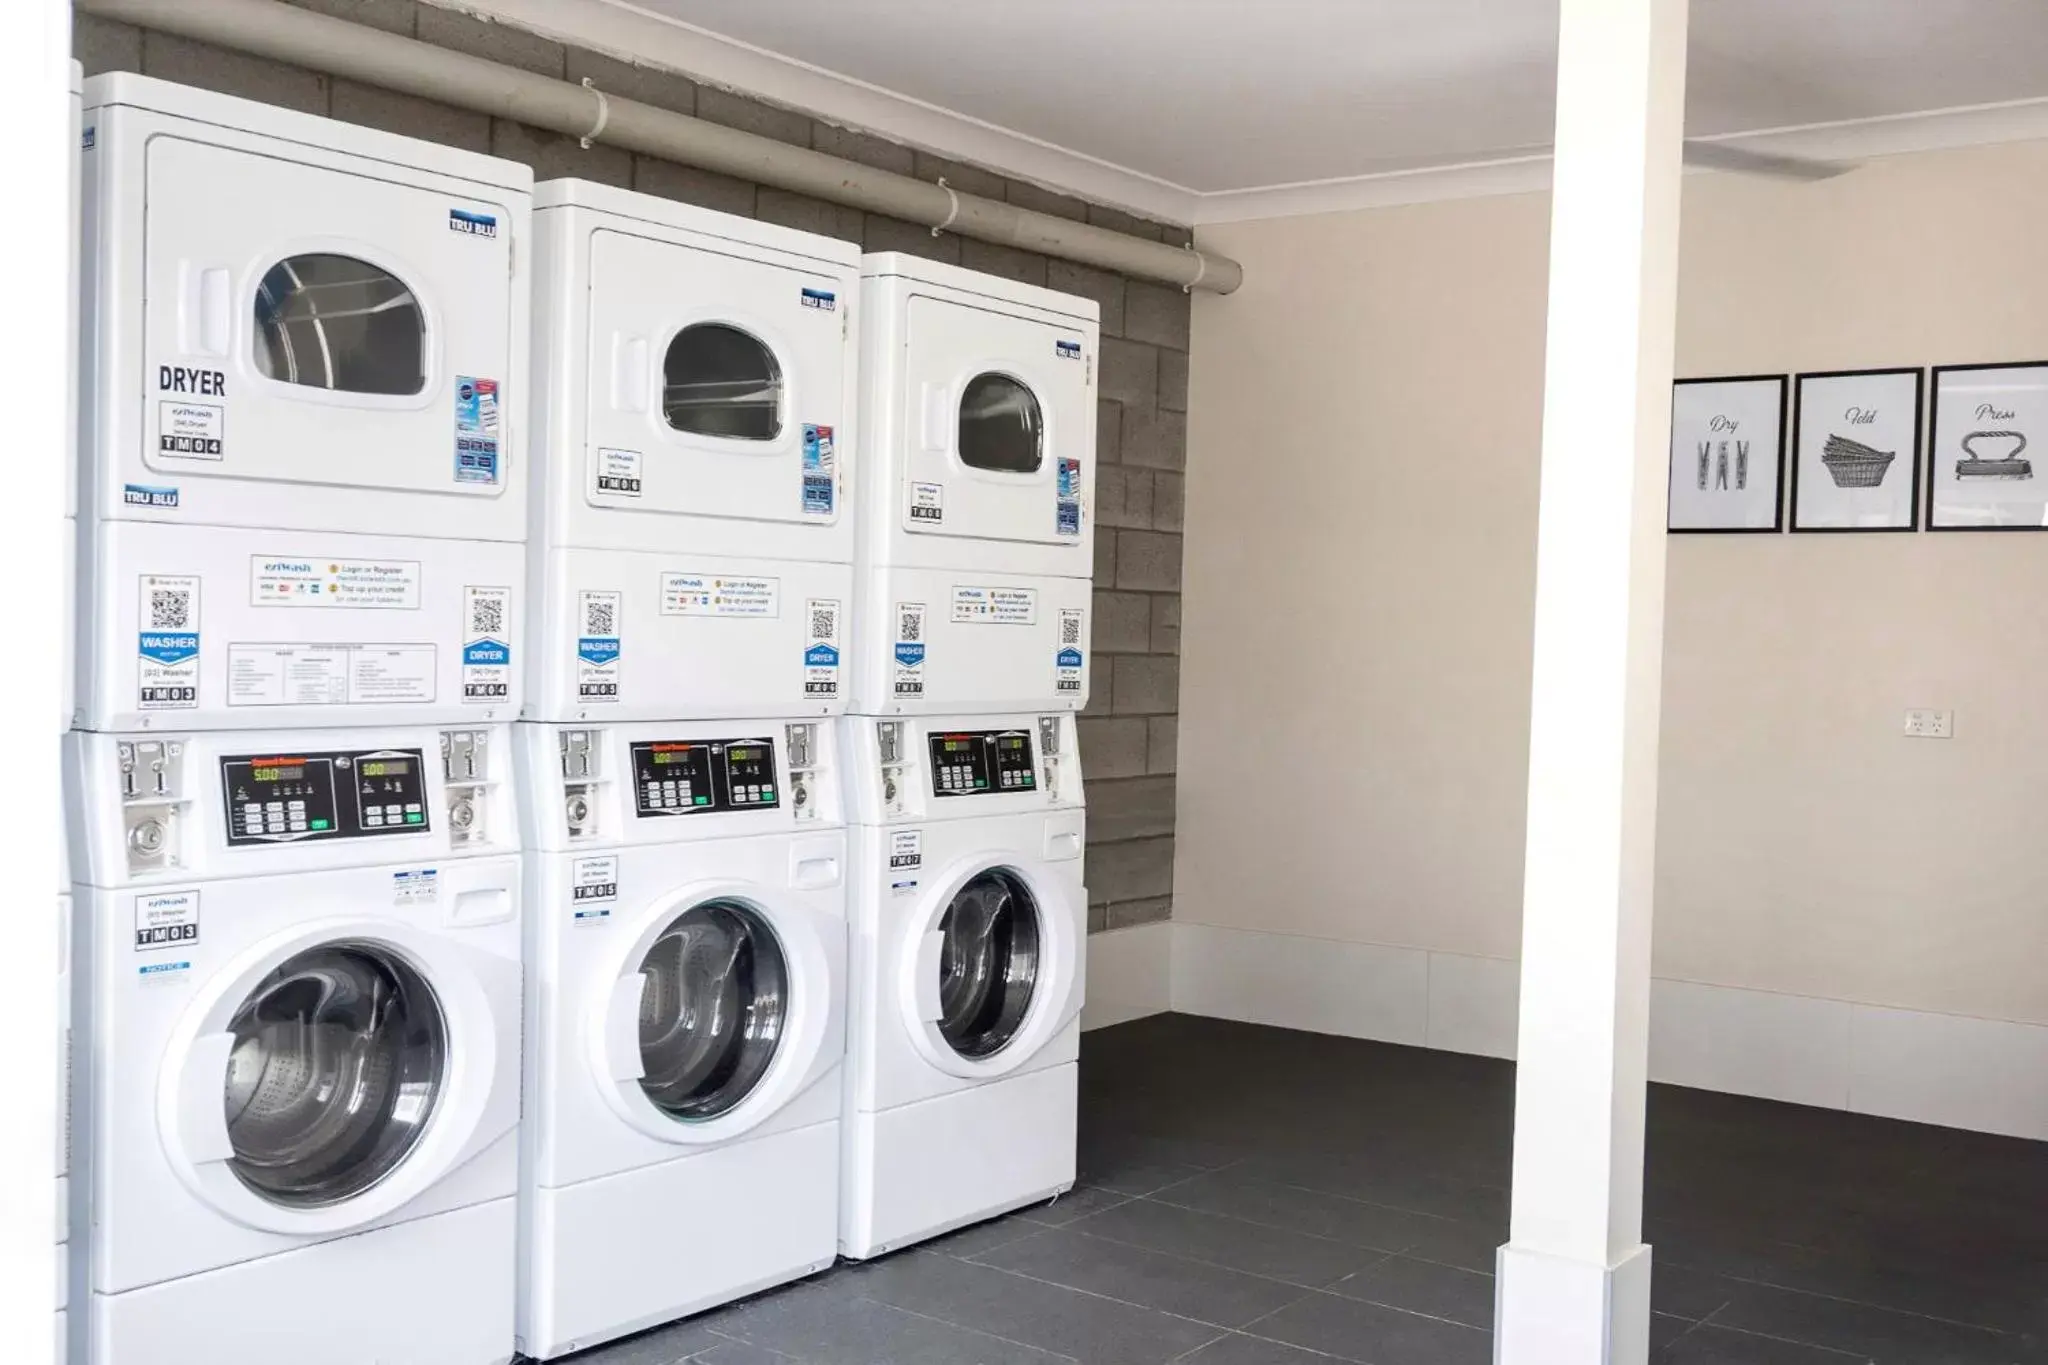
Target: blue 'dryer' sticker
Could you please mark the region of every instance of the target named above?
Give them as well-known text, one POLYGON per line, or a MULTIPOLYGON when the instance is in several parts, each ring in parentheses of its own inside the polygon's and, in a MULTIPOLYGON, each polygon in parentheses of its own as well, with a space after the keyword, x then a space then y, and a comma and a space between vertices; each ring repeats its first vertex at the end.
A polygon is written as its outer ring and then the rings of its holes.
POLYGON ((831 517, 836 508, 836 455, 833 427, 805 423, 803 430, 801 510, 805 516, 831 517))
POLYGON ((457 376, 455 413, 456 481, 464 483, 498 484, 500 476, 499 439, 501 424, 499 382, 493 379, 457 376))

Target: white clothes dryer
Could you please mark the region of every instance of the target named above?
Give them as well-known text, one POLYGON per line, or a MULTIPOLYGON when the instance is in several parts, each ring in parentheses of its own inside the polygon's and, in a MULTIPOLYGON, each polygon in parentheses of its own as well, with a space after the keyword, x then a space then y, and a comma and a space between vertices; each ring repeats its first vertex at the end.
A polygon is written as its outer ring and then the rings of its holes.
POLYGON ((526 1354, 547 1359, 725 1302, 830 1266, 836 1255, 846 939, 846 840, 831 723, 802 720, 582 727, 522 725, 518 742, 530 802, 528 1036, 521 1186, 519 1345, 526 1354))
POLYGON ((838 714, 844 707, 841 633, 852 590, 854 522, 847 504, 857 341, 851 327, 860 256, 855 245, 589 182, 560 179, 536 187, 537 350, 544 496, 534 499, 532 566, 540 642, 531 654, 529 719, 604 722, 696 716, 755 717, 838 714))
POLYGON ((1087 627, 1091 593, 1099 307, 1094 302, 893 252, 862 258, 861 359, 864 386, 860 489, 864 517, 857 567, 852 711, 865 714, 950 714, 1081 709, 1087 701, 1087 627))
POLYGON ((74 935, 81 978, 73 1225, 91 1244, 75 1261, 73 1365, 265 1365, 282 1357, 322 1365, 497 1365, 513 1356, 521 970, 520 888, 508 729, 396 729, 127 736, 74 732, 67 744, 85 848, 74 935))
POLYGON ((514 718, 527 507, 523 442, 530 251, 513 249, 529 228, 531 171, 517 164, 125 73, 86 82, 83 189, 83 551, 87 616, 81 647, 82 724, 99 731, 486 722, 514 718))
POLYGON ((853 832, 852 957, 840 1250, 853 1258, 873 1256, 1063 1192, 1075 1181, 1079 1014, 1085 995, 1086 894, 1081 875, 1086 817, 1071 714, 845 720, 858 824, 853 832))

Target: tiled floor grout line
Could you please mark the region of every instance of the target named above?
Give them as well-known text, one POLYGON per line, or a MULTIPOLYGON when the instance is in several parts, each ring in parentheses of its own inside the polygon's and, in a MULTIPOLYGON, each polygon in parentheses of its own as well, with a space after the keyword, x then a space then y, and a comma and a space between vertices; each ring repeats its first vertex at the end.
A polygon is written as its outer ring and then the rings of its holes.
POLYGON ((1179 1362, 1186 1362, 1196 1355, 1214 1345, 1237 1333, 1227 1330, 1214 1337, 1189 1351, 1178 1354, 1169 1360, 1165 1365, 1175 1365, 1179 1362))
POLYGON ((896 1312, 942 1325, 1051 1357, 1056 1360, 1073 1362, 1073 1365, 1087 1365, 1081 1359, 1033 1343, 1011 1338, 977 1327, 961 1323, 933 1314, 891 1303, 863 1293, 854 1297, 896 1312))
POLYGON ((2026 1334, 2016 1330, 1902 1308, 1870 1300, 1843 1296, 1748 1276, 1701 1270, 1697 1267, 1681 1267, 1698 1273, 1715 1274, 1721 1278, 1742 1284, 1880 1311, 2009 1338, 2023 1338, 2026 1334))
POLYGON ((993 1271, 1027 1281, 1040 1284, 1146 1312, 1228 1332, 1234 1329, 1225 1324, 1123 1299, 1098 1291, 1047 1279, 1016 1270, 983 1262, 962 1260, 962 1263, 993 1271))
MULTIPOLYGON (((1372 1246, 1248 1218, 1235 1214, 1225 1214, 1191 1205, 1180 1204, 1164 1199, 1151 1200, 1184 1211, 1238 1222, 1295 1236, 1313 1239, 1352 1249, 1385 1254, 1407 1256, 1411 1259, 1426 1260, 1430 1258, 1410 1254, 1408 1250, 1414 1243, 1391 1249, 1381 1246, 1372 1246)), ((1461 1224, 1456 1220, 1434 1219, 1457 1226, 1478 1226, 1470 1224, 1461 1224)), ((1408 1216, 1429 1217, 1435 1219, 1433 1215, 1417 1215, 1412 1213, 1408 1216)), ((1448 1265, 1444 1262, 1431 1261, 1432 1264, 1448 1265)))

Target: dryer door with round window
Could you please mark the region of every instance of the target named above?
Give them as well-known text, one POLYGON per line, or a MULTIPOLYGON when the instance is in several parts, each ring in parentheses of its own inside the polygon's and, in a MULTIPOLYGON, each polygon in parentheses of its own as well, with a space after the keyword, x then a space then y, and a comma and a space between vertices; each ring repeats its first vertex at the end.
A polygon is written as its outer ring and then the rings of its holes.
POLYGON ((903 996, 914 1043, 930 1063, 949 1073, 969 1077, 992 1077, 1023 1066, 1072 1019, 1080 1001, 1081 957, 1076 912, 1047 881, 1029 876, 1018 863, 991 858, 969 864, 940 884, 915 921, 907 949, 908 989, 903 996))
POLYGON ((908 413, 903 480, 898 488, 900 525, 912 532, 1070 547, 1075 576, 1085 576, 1089 555, 1089 508, 1092 502, 1095 428, 1092 336, 1044 319, 1014 315, 944 299, 916 296, 909 300, 905 355, 908 413))
POLYGON ((157 136, 148 147, 142 391, 129 397, 141 406, 142 458, 151 469, 185 481, 222 478, 494 498, 504 488, 507 389, 515 363, 511 211, 469 187, 440 189, 402 183, 368 163, 331 155, 320 165, 172 136, 157 136))
POLYGON ((847 285, 821 262, 770 252, 746 253, 732 244, 689 246, 608 229, 591 234, 585 496, 597 506, 787 525, 833 526, 841 513, 840 461, 847 377, 847 285))

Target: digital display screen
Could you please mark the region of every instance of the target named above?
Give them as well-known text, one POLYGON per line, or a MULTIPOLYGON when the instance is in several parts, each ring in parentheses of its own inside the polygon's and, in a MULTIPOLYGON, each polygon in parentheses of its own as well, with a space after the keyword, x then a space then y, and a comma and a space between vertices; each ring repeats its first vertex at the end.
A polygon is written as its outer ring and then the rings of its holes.
POLYGON ((663 766, 688 762, 692 755, 690 750, 686 749, 656 750, 652 756, 652 761, 655 766, 663 766))
POLYGON ((303 764, 295 766, 272 765, 252 767, 250 777, 252 781, 266 783, 296 781, 306 776, 303 764))
POLYGON ((411 760, 395 759, 378 759, 364 761, 358 764, 358 774, 365 778, 371 778, 408 775, 414 770, 411 760))
POLYGON ((727 750, 728 762, 751 762, 758 761, 762 756, 762 751, 758 748, 744 748, 734 747, 727 750))

